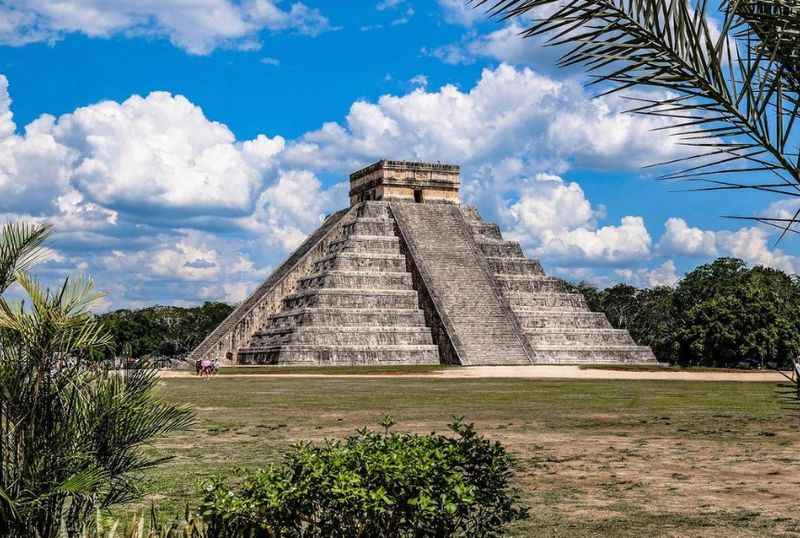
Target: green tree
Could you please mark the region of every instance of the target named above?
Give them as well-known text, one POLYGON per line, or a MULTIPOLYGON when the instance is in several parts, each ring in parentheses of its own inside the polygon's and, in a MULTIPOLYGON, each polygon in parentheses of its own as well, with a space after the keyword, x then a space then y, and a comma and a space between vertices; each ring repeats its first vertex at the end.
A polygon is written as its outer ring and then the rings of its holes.
POLYGON ((225 319, 232 312, 232 307, 223 303, 207 302, 200 306, 193 308, 185 308, 169 306, 155 306, 138 310, 121 309, 99 316, 100 321, 105 324, 115 341, 113 352, 119 356, 128 351, 135 357, 158 356, 177 358, 185 356, 201 342, 203 338, 225 319))
POLYGON ((733 366, 743 359, 756 360, 764 367, 771 363, 775 365, 786 365, 800 353, 800 321, 796 315, 800 306, 800 287, 797 280, 780 271, 762 267, 747 269, 741 261, 726 258, 698 268, 689 274, 677 287, 675 304, 681 324, 675 337, 680 346, 680 362, 713 366, 733 366))
POLYGON ((676 339, 679 321, 674 304, 674 290, 666 286, 660 286, 655 288, 638 290, 636 294, 637 304, 637 310, 626 327, 635 341, 642 345, 650 346, 659 361, 674 363, 678 361, 680 347, 676 339))
POLYGON ((734 367, 742 361, 756 361, 762 367, 774 365, 787 366, 792 359, 800 354, 800 319, 796 314, 800 309, 800 281, 780 271, 762 267, 749 268, 741 259, 721 258, 709 264, 701 265, 686 275, 675 288, 664 287, 638 289, 625 285, 619 285, 599 291, 593 288, 593 310, 603 312, 615 328, 627 329, 638 344, 650 346, 659 361, 696 366, 734 367))
POLYGON ((63 524, 70 538, 77 537, 93 512, 140 496, 137 477, 144 470, 164 460, 146 455, 141 448, 155 437, 187 426, 192 419, 189 409, 161 404, 152 395, 155 379, 153 370, 138 370, 122 375, 104 370, 91 357, 112 345, 110 336, 88 309, 99 296, 88 279, 68 279, 55 291, 46 290, 25 271, 47 254, 40 246, 49 233, 48 227, 8 224, 0 235, 0 536, 9 538, 22 536, 55 537, 63 524), (4 293, 15 281, 26 294, 28 303, 12 302, 4 293))

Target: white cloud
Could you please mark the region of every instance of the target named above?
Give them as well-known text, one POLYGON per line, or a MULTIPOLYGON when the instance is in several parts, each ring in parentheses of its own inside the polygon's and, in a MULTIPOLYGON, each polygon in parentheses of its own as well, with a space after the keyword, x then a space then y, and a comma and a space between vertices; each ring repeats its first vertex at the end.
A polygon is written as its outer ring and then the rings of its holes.
POLYGON ((332 29, 329 20, 317 10, 297 1, 287 9, 281 9, 273 0, 246 0, 241 2, 229 0, 135 0, 123 2, 108 2, 104 0, 62 0, 58 2, 47 0, 7 0, 0 11, 0 43, 15 45, 58 39, 67 33, 80 33, 92 37, 108 37, 119 34, 136 35, 140 34, 166 37, 174 44, 193 54, 207 54, 220 46, 243 46, 251 49, 260 30, 279 31, 289 30, 313 36, 332 29))
MULTIPOLYGON (((469 65, 474 63, 480 58, 486 58, 509 64, 532 66, 539 70, 554 71, 558 60, 564 52, 564 48, 546 46, 546 39, 542 37, 524 38, 521 34, 527 27, 517 17, 498 29, 487 33, 480 33, 474 30, 467 31, 457 42, 449 43, 432 48, 423 48, 422 54, 436 58, 444 63, 452 65, 469 65)), ((574 67, 568 71, 575 71, 574 67)))
POLYGON ((443 12, 444 18, 448 23, 466 26, 472 26, 478 21, 487 19, 485 7, 474 7, 466 0, 437 0, 443 12))
POLYGON ((672 260, 667 260, 662 264, 652 269, 621 269, 615 270, 615 274, 624 280, 628 284, 638 287, 674 286, 680 279, 676 266, 672 260))
POLYGON ((157 250, 149 255, 150 260, 149 266, 154 274, 161 277, 178 278, 186 280, 208 280, 216 278, 220 272, 220 261, 216 251, 200 246, 192 245, 185 241, 181 241, 173 247, 157 250))
POLYGON ((67 188, 71 169, 76 157, 75 152, 56 141, 50 132, 54 119, 49 116, 43 116, 38 120, 28 125, 23 136, 15 134, 15 126, 10 108, 11 100, 9 95, 7 79, 0 74, 0 211, 13 211, 21 207, 30 212, 42 213, 51 203, 55 194, 64 192, 67 188))
POLYGON ((604 208, 593 208, 578 183, 567 183, 557 176, 539 174, 536 178, 519 188, 519 197, 508 209, 509 237, 519 240, 533 256, 561 263, 570 262, 574 265, 619 264, 643 261, 650 256, 652 241, 641 216, 623 216, 619 225, 598 226, 598 220, 604 216, 604 208))
POLYGON ((376 6, 376 10, 383 11, 388 9, 392 9, 399 6, 404 4, 406 0, 383 0, 378 2, 376 6))
POLYGON ((281 63, 279 59, 271 57, 265 57, 260 60, 260 63, 267 65, 276 66, 280 66, 281 63))
POLYGON ((716 234, 714 232, 691 227, 682 219, 673 217, 668 219, 665 224, 665 231, 660 240, 657 249, 666 254, 673 254, 687 256, 714 256, 718 255, 716 234))
POLYGON ((11 110, 11 100, 8 88, 8 80, 4 75, 0 74, 0 141, 12 135, 16 128, 11 110))
POLYGON ((719 245, 721 250, 730 256, 740 258, 753 265, 761 265, 781 270, 790 274, 796 274, 800 265, 798 258, 787 254, 780 249, 769 249, 770 234, 762 228, 751 227, 741 229, 734 232, 724 231, 716 232, 719 245))
POLYGON ((448 44, 432 48, 424 47, 420 50, 423 55, 433 57, 449 65, 469 65, 475 63, 475 57, 463 44, 448 44))
POLYGON ((733 231, 724 230, 716 231, 690 227, 682 218, 669 218, 665 225, 665 231, 659 242, 658 249, 665 254, 709 257, 723 255, 742 259, 752 265, 761 265, 781 270, 791 274, 797 273, 800 268, 800 260, 780 249, 770 249, 769 244, 772 235, 765 229, 758 227, 746 227, 733 231))
POLYGON ((528 69, 517 69, 507 64, 493 69, 485 69, 476 85, 466 93, 453 85, 445 85, 437 91, 427 91, 421 88, 402 96, 384 95, 375 103, 358 100, 352 105, 344 125, 331 122, 291 143, 284 157, 285 162, 346 172, 370 160, 387 157, 453 161, 466 165, 524 155, 527 159, 546 158, 550 160, 575 161, 579 166, 619 169, 637 168, 643 164, 684 154, 685 150, 666 134, 650 132, 653 128, 663 125, 663 120, 621 114, 627 104, 616 98, 591 99, 577 83, 557 81, 528 69))
POLYGON ((425 88, 428 86, 429 82, 428 77, 422 74, 419 74, 411 78, 409 82, 413 85, 425 88))
POLYGON ((765 209, 761 215, 763 217, 777 219, 794 219, 798 218, 800 207, 800 198, 794 197, 790 197, 779 200, 772 203, 765 209))
POLYGON ((89 201, 114 209, 186 211, 236 215, 249 214, 264 177, 285 142, 279 137, 270 139, 261 134, 255 139, 239 143, 225 125, 207 120, 201 109, 183 97, 155 91, 145 98, 134 96, 121 103, 108 101, 85 107, 59 117, 44 116, 27 126, 25 136, 13 136, 0 142, 0 191, 4 196, 3 210, 18 207, 42 207, 60 195, 76 189, 89 201))
POLYGON ((408 7, 402 15, 395 19, 390 22, 390 26, 398 26, 403 25, 408 23, 414 15, 416 11, 412 7, 408 7))
POLYGON ((256 210, 252 216, 244 220, 242 224, 253 233, 263 238, 266 243, 280 246, 285 250, 296 248, 321 222, 326 213, 339 202, 341 206, 345 201, 346 186, 343 182, 323 191, 321 184, 311 171, 289 170, 280 173, 277 181, 263 192, 256 204, 256 210))

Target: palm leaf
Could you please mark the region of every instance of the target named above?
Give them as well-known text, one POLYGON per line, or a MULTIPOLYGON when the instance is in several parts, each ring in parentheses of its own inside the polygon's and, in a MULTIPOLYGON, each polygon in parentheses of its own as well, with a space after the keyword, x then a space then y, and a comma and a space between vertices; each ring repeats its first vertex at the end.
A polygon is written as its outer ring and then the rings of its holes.
POLYGON ((52 227, 48 225, 37 225, 25 223, 8 223, 3 226, 0 232, 0 293, 4 292, 14 281, 19 273, 27 271, 34 265, 47 259, 50 253, 41 247, 43 243, 52 233, 52 227))

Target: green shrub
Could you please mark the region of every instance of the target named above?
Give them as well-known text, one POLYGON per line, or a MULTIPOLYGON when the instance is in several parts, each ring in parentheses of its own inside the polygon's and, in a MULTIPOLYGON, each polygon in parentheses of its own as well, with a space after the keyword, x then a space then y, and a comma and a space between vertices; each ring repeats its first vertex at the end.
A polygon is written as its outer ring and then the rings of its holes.
POLYGON ((220 477, 204 484, 205 496, 200 509, 210 538, 265 537, 499 537, 510 522, 527 517, 527 510, 519 504, 518 491, 509 483, 513 477, 513 460, 500 443, 490 441, 476 433, 473 426, 458 419, 450 426, 455 436, 388 433, 389 423, 384 434, 363 429, 343 441, 327 441, 319 445, 304 443, 295 445, 280 464, 246 474, 238 485, 231 485, 220 477))

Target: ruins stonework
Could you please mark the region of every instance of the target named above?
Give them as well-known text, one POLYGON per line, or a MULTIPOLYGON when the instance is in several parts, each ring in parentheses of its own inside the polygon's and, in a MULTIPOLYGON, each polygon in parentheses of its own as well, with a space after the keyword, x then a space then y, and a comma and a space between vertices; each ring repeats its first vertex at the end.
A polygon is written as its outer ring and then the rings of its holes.
POLYGON ((546 275, 537 261, 526 259, 518 242, 504 240, 498 226, 484 221, 476 209, 459 205, 460 170, 455 165, 397 161, 381 161, 350 175, 350 207, 327 217, 324 223, 241 305, 192 352, 194 358, 213 357, 225 364, 247 365, 312 366, 420 364, 492 365, 623 363, 656 363, 650 348, 637 346, 625 330, 612 329, 604 314, 590 312, 582 295, 568 291, 561 280, 546 275))

